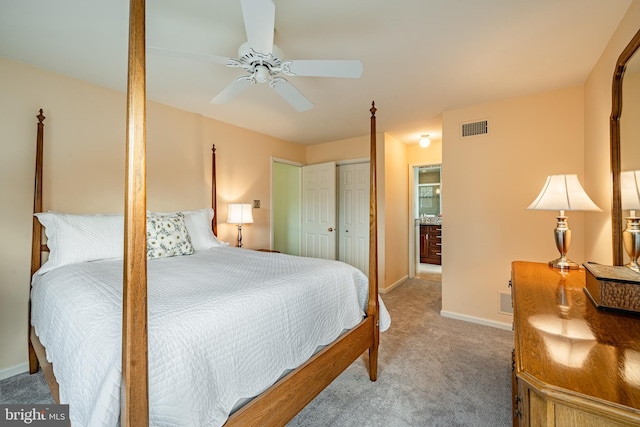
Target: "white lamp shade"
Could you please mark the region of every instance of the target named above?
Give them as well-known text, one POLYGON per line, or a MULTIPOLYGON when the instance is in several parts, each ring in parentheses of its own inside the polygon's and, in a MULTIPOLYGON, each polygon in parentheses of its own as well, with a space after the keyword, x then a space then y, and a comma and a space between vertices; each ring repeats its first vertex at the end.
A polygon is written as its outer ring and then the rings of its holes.
POLYGON ((234 224, 249 224, 254 222, 252 214, 252 204, 228 204, 228 212, 227 223, 234 224))
POLYGON ((640 170, 634 171, 623 171, 620 176, 621 184, 621 202, 623 210, 640 210, 640 170))
POLYGON ((602 211, 589 197, 584 190, 575 174, 567 174, 565 175, 554 175, 548 176, 545 184, 540 193, 527 209, 540 210, 557 210, 580 211, 602 211))

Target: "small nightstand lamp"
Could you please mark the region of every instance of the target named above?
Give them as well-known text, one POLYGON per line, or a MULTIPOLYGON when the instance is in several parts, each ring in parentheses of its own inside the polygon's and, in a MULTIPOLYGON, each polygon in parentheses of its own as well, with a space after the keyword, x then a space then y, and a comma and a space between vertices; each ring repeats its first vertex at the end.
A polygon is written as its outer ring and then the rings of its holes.
POLYGON ((527 209, 540 210, 559 210, 560 212, 554 233, 556 245, 560 253, 560 258, 549 262, 550 267, 562 269, 578 269, 579 265, 567 259, 566 255, 569 249, 571 241, 571 231, 568 226, 565 211, 602 211, 589 197, 584 190, 575 174, 569 174, 567 175, 556 175, 548 176, 545 184, 540 193, 527 209))
POLYGON ((630 214, 627 218, 627 224, 622 236, 625 249, 630 258, 630 262, 626 266, 640 273, 640 269, 637 260, 640 255, 640 217, 636 217, 636 211, 640 209, 640 170, 635 171, 626 171, 622 172, 620 177, 621 183, 621 198, 622 210, 629 210, 630 214))
POLYGON ((253 223, 252 208, 252 204, 228 204, 228 212, 227 223, 233 224, 237 224, 238 226, 237 246, 242 248, 242 224, 249 224, 253 223))

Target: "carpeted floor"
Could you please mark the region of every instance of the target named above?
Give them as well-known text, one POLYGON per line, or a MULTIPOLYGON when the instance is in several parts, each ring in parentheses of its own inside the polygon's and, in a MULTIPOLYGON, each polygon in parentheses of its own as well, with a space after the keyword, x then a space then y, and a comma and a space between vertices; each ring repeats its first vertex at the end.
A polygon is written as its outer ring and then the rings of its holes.
POLYGON ((438 314, 441 308, 441 291, 439 283, 412 278, 382 297, 391 314, 392 327, 381 335, 378 381, 369 382, 363 358, 351 366, 289 423, 288 427, 309 426, 376 426, 384 427, 421 426, 478 426, 495 427, 511 425, 511 350, 513 346, 513 332, 442 317, 438 314))
MULTIPOLYGON (((439 282, 412 278, 382 297, 391 315, 392 324, 389 330, 381 334, 378 381, 369 382, 365 356, 353 364, 289 423, 287 427, 351 427, 455 426, 496 427, 511 425, 511 350, 513 346, 513 332, 441 317, 441 291, 439 282)), ((0 403, 52 403, 43 375, 22 374, 0 382, 0 403)))
POLYGON ((442 274, 442 269, 441 265, 418 263, 416 270, 416 274, 418 278, 429 281, 434 281, 441 282, 442 274))

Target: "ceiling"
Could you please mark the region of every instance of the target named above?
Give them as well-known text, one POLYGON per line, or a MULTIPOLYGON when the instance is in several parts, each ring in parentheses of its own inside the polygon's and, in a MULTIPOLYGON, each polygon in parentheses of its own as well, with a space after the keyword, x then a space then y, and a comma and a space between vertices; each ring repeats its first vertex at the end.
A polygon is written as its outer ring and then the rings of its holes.
MULTIPOLYGON (((243 71, 239 69, 188 59, 147 54, 147 96, 151 100, 293 142, 311 145, 369 134, 369 105, 375 99, 379 129, 410 145, 423 133, 438 141, 441 137, 441 112, 485 102, 583 84, 629 6, 632 0, 407 0, 393 2, 386 0, 276 0, 274 42, 283 50, 285 59, 358 59, 365 69, 360 79, 287 77, 315 106, 307 112, 297 112, 266 84, 254 85, 229 104, 215 105, 208 102, 243 71)), ((120 91, 126 90, 128 2, 121 0, 100 1, 92 0, 0 0, 0 56, 12 59, 120 91)), ((240 44, 247 40, 239 0, 147 0, 146 33, 149 46, 235 57, 240 44)))

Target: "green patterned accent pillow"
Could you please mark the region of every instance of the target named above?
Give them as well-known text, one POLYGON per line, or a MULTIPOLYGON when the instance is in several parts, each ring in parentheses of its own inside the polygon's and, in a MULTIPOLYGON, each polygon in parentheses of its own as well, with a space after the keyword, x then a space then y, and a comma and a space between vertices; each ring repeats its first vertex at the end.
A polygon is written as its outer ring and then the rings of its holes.
POLYGON ((195 251, 192 244, 191 239, 186 227, 184 219, 184 214, 180 213, 164 216, 147 215, 147 259, 151 259, 193 254, 195 251))

